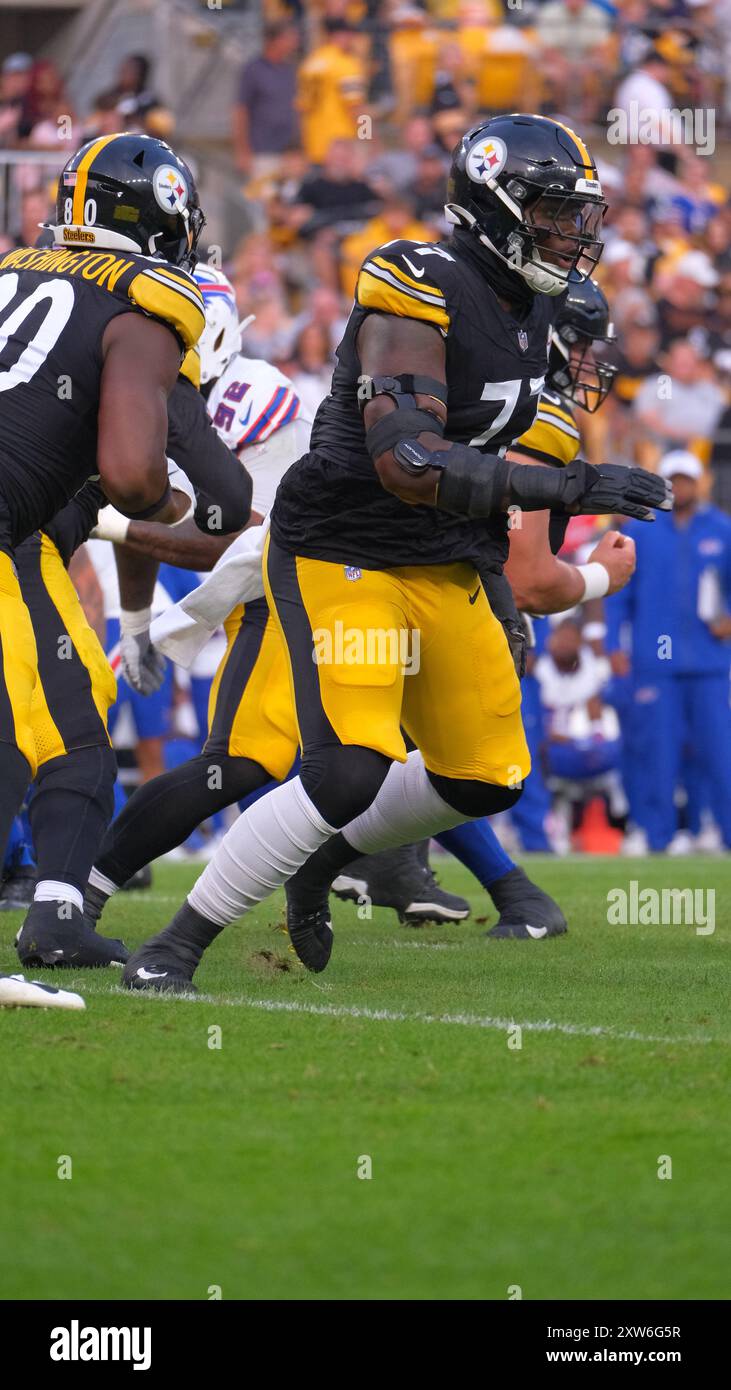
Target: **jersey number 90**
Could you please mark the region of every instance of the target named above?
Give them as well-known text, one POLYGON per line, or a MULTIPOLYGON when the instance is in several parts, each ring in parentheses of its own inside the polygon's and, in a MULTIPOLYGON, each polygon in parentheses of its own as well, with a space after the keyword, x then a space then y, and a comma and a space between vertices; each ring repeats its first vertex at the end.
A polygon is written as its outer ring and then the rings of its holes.
POLYGON ((0 392, 6 391, 21 383, 27 383, 41 367, 60 336, 70 317, 74 306, 74 292, 71 284, 64 280, 39 285, 15 306, 11 313, 5 316, 3 312, 17 294, 19 279, 17 273, 0 274, 0 392), (46 300, 47 306, 44 315, 30 337, 24 337, 23 326, 36 308, 46 300), (9 368, 3 367, 3 356, 11 339, 23 349, 9 368))

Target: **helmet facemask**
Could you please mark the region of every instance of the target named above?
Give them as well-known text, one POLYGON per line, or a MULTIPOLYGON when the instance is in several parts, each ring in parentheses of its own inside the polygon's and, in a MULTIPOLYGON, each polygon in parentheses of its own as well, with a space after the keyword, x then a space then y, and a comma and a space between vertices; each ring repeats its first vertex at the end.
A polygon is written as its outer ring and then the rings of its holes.
POLYGON ((589 338, 581 334, 570 323, 553 328, 549 361, 548 384, 579 408, 591 414, 597 411, 605 401, 612 388, 617 372, 617 366, 594 356, 593 346, 595 341, 610 343, 616 339, 610 323, 608 333, 600 338, 589 338))
MULTIPOLYGON (((508 239, 517 247, 516 268, 537 292, 552 295, 560 294, 572 283, 583 282, 593 274, 603 249, 600 233, 606 202, 600 198, 587 199, 582 193, 551 193, 539 189, 524 207, 522 225, 508 239)), ((512 195, 519 191, 508 185, 507 192, 512 195)), ((523 183, 519 187, 530 189, 530 185, 523 183)))
POLYGON ((147 254, 159 257, 187 271, 192 274, 198 261, 197 247, 200 236, 207 220, 199 206, 189 206, 177 213, 178 221, 182 224, 179 229, 181 234, 168 236, 163 233, 158 233, 150 238, 150 244, 147 254))

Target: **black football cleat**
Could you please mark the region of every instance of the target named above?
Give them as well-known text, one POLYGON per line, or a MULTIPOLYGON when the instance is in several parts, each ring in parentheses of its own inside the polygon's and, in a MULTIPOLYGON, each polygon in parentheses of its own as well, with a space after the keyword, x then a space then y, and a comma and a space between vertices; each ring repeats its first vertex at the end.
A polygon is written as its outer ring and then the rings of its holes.
POLYGON ((151 867, 149 864, 144 866, 134 873, 121 887, 121 891, 141 891, 149 889, 152 885, 153 880, 151 867))
POLYGON ((466 900, 441 889, 428 862, 428 840, 422 844, 405 846, 357 858, 345 867, 331 885, 333 890, 341 899, 359 901, 367 898, 373 906, 394 909, 403 924, 418 926, 428 923, 447 924, 463 920, 469 915, 470 907, 466 900))
POLYGON ((511 938, 535 940, 558 936, 567 932, 568 926, 565 917, 558 904, 548 894, 529 879, 521 867, 516 867, 490 885, 488 891, 499 913, 498 922, 484 935, 488 938, 497 939, 511 938))
POLYGON ((313 908, 311 893, 304 898, 299 891, 296 873, 285 885, 287 904, 287 928, 293 948, 302 964, 312 973, 320 973, 326 968, 331 956, 334 937, 329 908, 328 893, 326 889, 321 905, 313 908))
POLYGON ((0 886, 0 912, 21 910, 27 912, 32 905, 35 885, 38 871, 32 866, 24 866, 17 869, 4 880, 0 886))
POLYGON ((25 966, 52 968, 94 968, 125 964, 129 957, 129 951, 121 940, 102 937, 90 928, 77 908, 66 902, 54 901, 33 902, 16 939, 16 949, 21 963, 25 966))
POLYGON ((192 978, 196 964, 186 960, 173 949, 169 943, 160 942, 158 938, 153 938, 136 950, 127 962, 122 977, 122 985, 131 991, 165 993, 194 994, 198 992, 192 978))

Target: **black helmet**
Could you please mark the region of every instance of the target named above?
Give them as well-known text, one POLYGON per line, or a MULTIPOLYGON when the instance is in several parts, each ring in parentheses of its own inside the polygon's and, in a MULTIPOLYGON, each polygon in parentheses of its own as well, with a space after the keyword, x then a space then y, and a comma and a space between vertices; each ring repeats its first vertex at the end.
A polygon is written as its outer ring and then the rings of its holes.
POLYGON ((164 141, 148 135, 123 133, 104 137, 88 142, 71 157, 60 176, 56 202, 56 224, 49 224, 57 242, 77 247, 90 246, 137 251, 192 270, 199 235, 205 222, 192 173, 184 161, 164 141))
POLYGON ((567 127, 554 120, 530 114, 498 115, 470 129, 453 153, 445 212, 450 223, 469 229, 528 283, 532 291, 557 296, 570 284, 588 278, 596 265, 603 249, 599 235, 606 206, 593 160, 582 140, 567 127))
POLYGON ((612 387, 618 369, 615 365, 594 357, 591 349, 594 342, 613 343, 616 338, 606 297, 596 281, 589 279, 581 283, 571 284, 553 325, 547 375, 548 384, 582 409, 592 413, 602 405, 612 387))

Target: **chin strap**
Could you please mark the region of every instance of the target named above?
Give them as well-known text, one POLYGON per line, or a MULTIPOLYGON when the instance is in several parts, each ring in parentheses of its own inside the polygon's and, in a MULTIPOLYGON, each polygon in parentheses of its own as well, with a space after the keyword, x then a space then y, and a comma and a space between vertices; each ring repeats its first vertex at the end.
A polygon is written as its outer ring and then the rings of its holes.
MULTIPOLYGON (((537 292, 552 297, 562 293, 566 290, 569 281, 544 262, 531 259, 523 260, 520 267, 499 251, 480 228, 476 218, 465 209, 454 205, 448 205, 445 211, 457 228, 454 235, 459 245, 479 263, 481 271, 487 274, 494 289, 510 298, 529 302, 537 292), (478 250, 474 243, 485 249, 478 250)), ((521 248, 520 234, 515 232, 516 263, 520 256, 521 248)))

